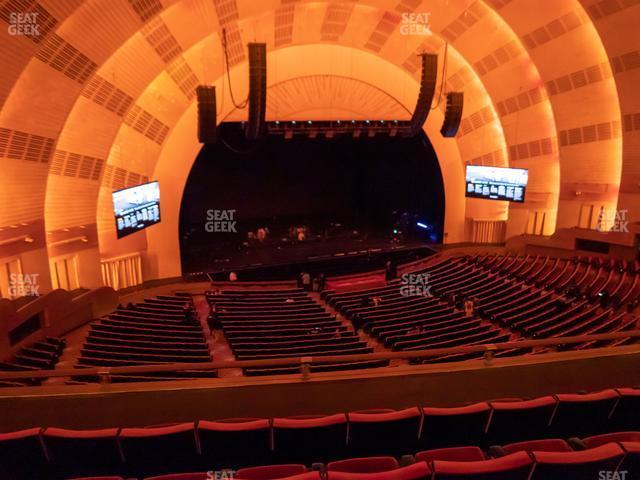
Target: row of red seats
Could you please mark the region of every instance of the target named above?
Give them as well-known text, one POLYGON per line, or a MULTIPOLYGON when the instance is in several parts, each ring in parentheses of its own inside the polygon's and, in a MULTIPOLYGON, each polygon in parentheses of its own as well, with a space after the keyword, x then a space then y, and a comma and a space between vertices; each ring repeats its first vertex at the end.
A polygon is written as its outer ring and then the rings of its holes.
POLYGON ((466 406, 445 408, 430 407, 399 410, 372 410, 331 415, 268 419, 240 419, 212 422, 185 423, 164 427, 109 429, 78 431, 55 428, 36 429, 0 434, 0 469, 9 473, 7 478, 65 478, 73 474, 120 473, 142 476, 177 471, 196 471, 202 469, 240 468, 277 462, 311 464, 318 462, 325 463, 347 457, 390 455, 398 457, 426 449, 471 445, 488 446, 532 439, 582 437, 613 431, 640 430, 640 389, 620 389, 584 394, 564 394, 522 401, 508 400, 484 402, 466 406))
MULTIPOLYGON (((387 456, 357 458, 331 462, 327 466, 315 465, 312 472, 303 464, 288 464, 254 467, 231 472, 219 471, 216 478, 233 478, 239 480, 470 480, 570 480, 637 478, 640 474, 640 432, 626 432, 584 439, 581 443, 590 445, 582 450, 573 450, 568 442, 560 439, 532 441, 499 447, 502 453, 499 457, 488 457, 480 448, 471 446, 425 451, 403 458, 401 467, 396 458, 387 456)), ((145 480, 212 480, 216 471, 195 473, 173 474, 151 477, 145 480)))

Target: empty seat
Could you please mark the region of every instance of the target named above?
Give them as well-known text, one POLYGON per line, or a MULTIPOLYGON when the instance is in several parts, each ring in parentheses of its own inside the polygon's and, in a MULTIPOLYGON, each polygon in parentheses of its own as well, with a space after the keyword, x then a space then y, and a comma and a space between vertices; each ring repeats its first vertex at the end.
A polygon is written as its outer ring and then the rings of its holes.
POLYGON ((454 461, 480 461, 485 460, 485 456, 483 452, 479 447, 473 446, 467 446, 463 447, 452 447, 439 449, 435 449, 419 452, 415 456, 416 461, 432 462, 437 460, 454 461))
POLYGON ((234 419, 222 421, 209 421, 201 420, 198 424, 197 429, 203 460, 210 470, 223 468, 238 469, 244 467, 272 464, 271 445, 271 436, 270 421, 266 419, 234 419))
POLYGON ((27 478, 44 478, 43 473, 48 467, 46 457, 41 445, 40 434, 40 428, 30 428, 30 429, 0 434, 0 470, 6 480, 21 480, 27 478))
POLYGON ((640 432, 618 432, 593 436, 582 439, 583 445, 588 449, 597 447, 609 443, 616 443, 627 442, 640 443, 640 432))
POLYGON ((582 451, 564 452, 533 452, 536 463, 531 480, 581 480, 602 478, 599 472, 615 472, 625 455, 624 451, 618 444, 608 444, 599 447, 582 451))
POLYGON ((557 403, 556 399, 551 396, 546 396, 530 400, 522 401, 500 401, 490 402, 492 410, 487 430, 487 436, 489 444, 502 444, 516 441, 543 438, 546 434, 557 403))
POLYGON ((282 465, 276 465, 251 467, 238 470, 233 477, 234 479, 243 480, 270 480, 287 477, 304 473, 308 470, 304 465, 298 464, 284 464, 282 465))
POLYGON ((484 437, 484 433, 488 422, 491 409, 489 405, 483 402, 461 407, 445 408, 427 407, 423 409, 424 417, 420 445, 424 449, 428 449, 481 444, 484 437))
MULTIPOLYGON (((70 479, 73 480, 125 480, 121 477, 117 476, 103 476, 97 477, 93 476, 91 477, 85 477, 70 479)), ((188 480, 190 479, 186 479, 184 480, 188 480)), ((198 479, 193 479, 196 480, 198 479)))
POLYGON ((431 471, 428 465, 424 462, 420 462, 404 467, 389 471, 370 473, 355 473, 347 472, 329 471, 327 475, 327 480, 427 480, 431 478, 431 471))
POLYGON ((555 452, 568 452, 573 451, 569 444, 564 439, 542 439, 540 440, 531 440, 522 442, 514 443, 501 447, 501 454, 506 455, 521 451, 530 452, 534 451, 555 452))
POLYGON ((463 479, 470 480, 528 480, 534 462, 526 452, 518 452, 504 457, 488 460, 467 462, 441 461, 437 460, 433 462, 433 467, 434 473, 433 480, 459 480, 463 479))
POLYGON ((70 430, 59 428, 48 428, 41 434, 51 463, 58 474, 63 475, 106 475, 120 472, 122 468, 122 461, 117 441, 119 429, 113 428, 94 430, 70 430))
POLYGON ((369 457, 349 459, 328 463, 327 469, 331 471, 357 473, 370 473, 383 472, 399 468, 398 461, 393 457, 384 456, 382 457, 369 457))
MULTIPOLYGON (((210 475, 206 472, 200 472, 196 473, 188 473, 170 474, 151 477, 146 477, 145 480, 211 480, 216 477, 210 475)), ((233 478, 232 474, 230 473, 229 479, 233 478)), ((224 478, 221 474, 220 478, 224 478)))
POLYGON ((563 438, 574 436, 582 437, 606 432, 610 428, 609 417, 619 399, 618 393, 614 390, 604 390, 599 392, 584 394, 560 394, 556 396, 559 402, 550 427, 551 435, 555 437, 563 438))
POLYGON ((125 462, 126 471, 128 475, 153 475, 166 474, 172 472, 191 472, 200 470, 200 459, 197 452, 194 423, 183 423, 164 427, 140 428, 125 428, 121 430, 119 438, 125 462))
POLYGON ((355 456, 393 455, 397 456, 414 453, 416 447, 421 425, 421 416, 419 408, 415 407, 397 411, 389 411, 380 413, 373 411, 353 412, 349 414, 349 452, 355 456))
POLYGON ((309 465, 316 462, 326 463, 332 460, 345 457, 347 436, 347 418, 345 414, 334 414, 336 415, 281 418, 274 418, 273 423, 273 432, 274 452, 278 461, 285 461, 300 462, 309 465))

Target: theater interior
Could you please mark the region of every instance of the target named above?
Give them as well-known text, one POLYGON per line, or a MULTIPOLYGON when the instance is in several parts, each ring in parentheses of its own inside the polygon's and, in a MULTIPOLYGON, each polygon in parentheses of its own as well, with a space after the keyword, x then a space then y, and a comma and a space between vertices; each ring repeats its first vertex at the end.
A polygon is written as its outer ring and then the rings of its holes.
POLYGON ((0 480, 627 480, 640 478, 640 0, 0 0, 0 480))

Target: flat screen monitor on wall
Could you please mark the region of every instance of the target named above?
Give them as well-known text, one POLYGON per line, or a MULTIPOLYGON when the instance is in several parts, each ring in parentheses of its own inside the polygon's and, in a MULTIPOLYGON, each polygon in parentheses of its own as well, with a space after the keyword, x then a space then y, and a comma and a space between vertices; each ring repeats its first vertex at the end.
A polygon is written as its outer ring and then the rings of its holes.
POLYGON ((116 191, 112 193, 117 234, 117 238, 121 238, 160 222, 160 197, 159 182, 152 182, 116 191))
POLYGON ((485 166, 467 165, 466 170, 466 197, 496 200, 501 200, 522 203, 525 199, 525 193, 528 180, 528 170, 524 169, 485 166))

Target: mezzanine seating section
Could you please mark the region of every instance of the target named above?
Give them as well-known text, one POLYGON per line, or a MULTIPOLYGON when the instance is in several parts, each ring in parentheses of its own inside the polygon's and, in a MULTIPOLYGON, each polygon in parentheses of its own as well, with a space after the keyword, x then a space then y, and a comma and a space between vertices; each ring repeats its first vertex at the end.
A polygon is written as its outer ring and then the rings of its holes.
MULTIPOLYGON (((306 356, 319 357, 333 355, 364 354, 373 352, 373 348, 360 338, 352 329, 347 327, 302 289, 256 290, 240 289, 208 292, 207 298, 211 306, 215 311, 215 324, 221 328, 237 360, 254 360, 306 356)), ((311 366, 311 371, 329 371, 378 367, 388 365, 388 361, 377 360, 343 363, 321 362, 311 366)), ((247 375, 263 375, 293 373, 299 372, 299 367, 280 367, 248 368, 243 371, 247 375)))
MULTIPOLYGON (((134 305, 123 307, 91 324, 89 333, 83 345, 76 367, 106 367, 148 365, 179 363, 204 363, 212 360, 204 333, 197 317, 193 312, 193 305, 190 296, 175 295, 177 296, 159 296, 134 305)), ((115 382, 125 382, 151 380, 171 380, 175 379, 209 377, 217 375, 215 371, 205 371, 190 370, 179 372, 166 372, 142 374, 114 375, 110 379, 115 382)), ((96 378, 79 375, 75 380, 96 381, 96 378)))

